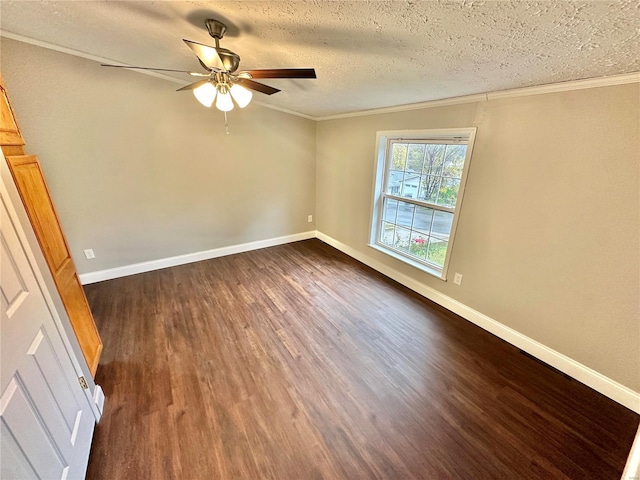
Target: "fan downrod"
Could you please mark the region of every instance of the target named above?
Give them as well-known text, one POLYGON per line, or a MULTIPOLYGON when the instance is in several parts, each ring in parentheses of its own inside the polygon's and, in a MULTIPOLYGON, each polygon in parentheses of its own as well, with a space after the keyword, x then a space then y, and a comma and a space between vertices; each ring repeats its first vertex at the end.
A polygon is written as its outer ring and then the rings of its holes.
POLYGON ((222 39, 228 27, 223 23, 217 20, 213 19, 207 19, 205 22, 208 32, 210 36, 217 40, 222 39))

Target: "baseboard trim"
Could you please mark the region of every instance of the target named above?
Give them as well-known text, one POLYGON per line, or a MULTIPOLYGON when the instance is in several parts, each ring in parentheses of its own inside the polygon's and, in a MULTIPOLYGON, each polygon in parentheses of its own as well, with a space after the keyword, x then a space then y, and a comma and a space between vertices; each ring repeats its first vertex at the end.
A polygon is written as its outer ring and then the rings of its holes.
POLYGON ((640 479, 640 427, 639 427, 632 446, 621 480, 627 480, 640 479))
POLYGON ((338 241, 327 235, 317 231, 316 237, 326 243, 421 295, 438 304, 544 362, 586 385, 635 412, 640 414, 640 394, 580 363, 526 336, 422 283, 381 263, 349 246, 338 241))
POLYGON ((79 275, 80 282, 84 285, 127 276, 200 261, 259 249, 293 242, 313 238, 317 235, 315 231, 309 231, 300 233, 224 247, 165 258, 82 274, 79 275))
POLYGON ((105 397, 104 393, 100 385, 96 384, 94 392, 94 401, 96 405, 100 415, 100 417, 96 419, 96 423, 98 423, 104 411, 105 397))

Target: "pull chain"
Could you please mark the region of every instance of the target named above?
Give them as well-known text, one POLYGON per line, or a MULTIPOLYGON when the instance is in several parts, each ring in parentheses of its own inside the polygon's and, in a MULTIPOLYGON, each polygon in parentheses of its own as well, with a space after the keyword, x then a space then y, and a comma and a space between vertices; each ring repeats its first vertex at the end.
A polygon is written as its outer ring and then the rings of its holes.
POLYGON ((224 114, 225 120, 225 131, 228 136, 230 134, 229 129, 228 121, 227 117, 227 113, 225 110, 224 114))

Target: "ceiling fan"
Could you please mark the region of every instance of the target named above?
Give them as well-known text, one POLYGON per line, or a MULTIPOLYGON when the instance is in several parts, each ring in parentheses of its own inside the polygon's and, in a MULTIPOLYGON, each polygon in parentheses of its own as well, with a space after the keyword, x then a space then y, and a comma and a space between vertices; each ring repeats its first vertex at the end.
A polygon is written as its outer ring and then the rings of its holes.
POLYGON ((120 65, 101 64, 106 67, 186 73, 195 77, 206 77, 201 80, 181 88, 176 91, 192 90, 198 101, 206 107, 210 107, 215 100, 218 109, 226 113, 234 108, 234 100, 240 108, 246 107, 252 99, 252 90, 269 95, 279 92, 279 89, 257 82, 252 79, 317 79, 314 68, 270 69, 262 69, 237 71, 241 58, 233 51, 220 47, 219 43, 225 33, 227 28, 225 24, 215 19, 206 19, 205 24, 209 33, 215 41, 215 47, 184 39, 182 40, 193 50, 205 72, 198 72, 170 69, 120 65))

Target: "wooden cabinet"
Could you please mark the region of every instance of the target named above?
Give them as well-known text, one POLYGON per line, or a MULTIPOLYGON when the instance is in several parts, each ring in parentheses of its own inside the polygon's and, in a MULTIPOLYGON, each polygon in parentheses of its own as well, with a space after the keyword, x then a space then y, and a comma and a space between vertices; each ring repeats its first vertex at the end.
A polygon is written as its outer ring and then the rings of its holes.
POLYGON ((24 154, 24 143, 0 76, 0 85, 2 97, 0 107, 0 142, 6 160, 21 198, 26 210, 68 316, 90 371, 95 376, 102 348, 102 343, 80 282, 63 233, 43 174, 36 156, 24 154))
MULTIPOLYGON (((25 143, 16 121, 10 104, 8 98, 1 75, 0 76, 0 143, 3 147, 3 152, 5 152, 5 146, 10 147, 12 146, 21 149, 25 143)), ((22 150, 10 150, 10 154, 22 150)))

